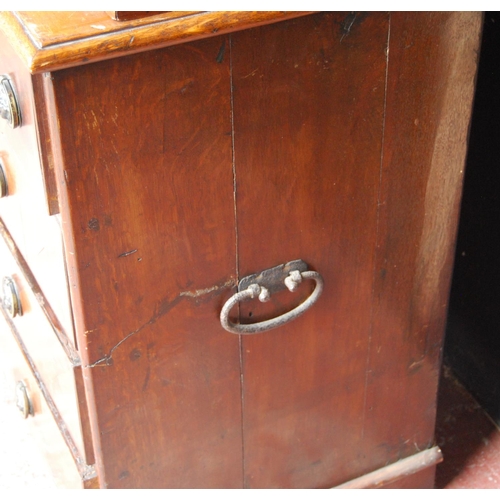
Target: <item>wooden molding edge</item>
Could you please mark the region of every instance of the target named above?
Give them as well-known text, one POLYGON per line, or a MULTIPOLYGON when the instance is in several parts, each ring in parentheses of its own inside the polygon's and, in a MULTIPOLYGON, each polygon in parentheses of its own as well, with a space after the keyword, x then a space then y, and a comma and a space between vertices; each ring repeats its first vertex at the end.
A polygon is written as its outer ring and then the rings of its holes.
POLYGON ((149 22, 137 24, 132 21, 120 22, 120 29, 106 33, 96 33, 69 41, 51 44, 45 44, 42 40, 38 40, 30 30, 29 26, 23 24, 22 17, 12 12, 0 12, 0 28, 32 74, 52 71, 159 48, 273 23, 306 15, 313 12, 263 11, 256 12, 240 11, 227 11, 223 12, 203 12, 172 18, 171 13, 161 14, 147 18, 149 22))
POLYGON ((443 461, 442 453, 439 447, 435 447, 428 449, 377 470, 337 486, 333 489, 361 489, 378 488, 402 478, 414 474, 443 461))

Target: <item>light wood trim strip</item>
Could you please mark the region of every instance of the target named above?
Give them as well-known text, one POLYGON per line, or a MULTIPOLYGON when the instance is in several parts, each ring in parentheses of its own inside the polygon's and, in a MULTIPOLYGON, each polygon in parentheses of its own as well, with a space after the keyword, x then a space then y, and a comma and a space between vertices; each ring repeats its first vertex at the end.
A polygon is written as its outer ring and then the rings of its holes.
POLYGON ((310 14, 312 12, 273 12, 269 11, 259 12, 225 11, 227 12, 205 12, 174 19, 161 19, 162 15, 150 17, 151 23, 136 25, 132 21, 120 23, 124 28, 104 34, 100 33, 64 42, 44 46, 42 42, 35 37, 29 26, 23 24, 22 15, 10 12, 0 12, 0 27, 31 73, 47 72, 168 46, 264 25, 310 14))
POLYGON ((406 476, 411 475, 439 463, 443 461, 442 453, 439 447, 435 447, 428 449, 377 470, 360 477, 339 485, 334 489, 355 489, 378 488, 406 476))

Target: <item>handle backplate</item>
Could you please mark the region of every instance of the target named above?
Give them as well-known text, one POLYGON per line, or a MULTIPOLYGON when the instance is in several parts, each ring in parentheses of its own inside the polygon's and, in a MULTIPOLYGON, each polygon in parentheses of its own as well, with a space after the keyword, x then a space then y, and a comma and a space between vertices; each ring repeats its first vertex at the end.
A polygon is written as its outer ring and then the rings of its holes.
POLYGON ((299 259, 262 271, 257 274, 250 275, 241 279, 238 286, 238 291, 240 292, 246 290, 250 285, 255 284, 266 288, 269 292, 271 294, 284 290, 287 288, 284 281, 292 271, 297 271, 302 272, 308 270, 308 266, 304 261, 299 259))
POLYGON ((276 328, 295 319, 302 314, 316 302, 323 290, 323 279, 320 274, 314 271, 309 271, 306 263, 300 259, 243 278, 238 286, 239 291, 227 300, 221 311, 220 320, 222 327, 229 332, 237 334, 252 334, 259 333, 276 328), (231 310, 237 303, 256 298, 263 302, 267 302, 273 293, 283 290, 295 291, 303 280, 314 280, 316 285, 312 293, 306 300, 290 311, 272 319, 251 324, 234 324, 229 319, 229 314, 231 310))

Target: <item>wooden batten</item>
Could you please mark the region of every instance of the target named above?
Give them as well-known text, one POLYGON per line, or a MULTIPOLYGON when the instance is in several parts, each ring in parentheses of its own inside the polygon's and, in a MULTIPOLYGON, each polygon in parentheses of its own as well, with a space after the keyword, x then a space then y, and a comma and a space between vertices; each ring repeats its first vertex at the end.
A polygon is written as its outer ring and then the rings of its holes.
POLYGON ((337 486, 335 489, 360 489, 381 488, 388 484, 417 473, 442 462, 443 458, 440 448, 436 446, 428 449, 372 472, 337 486))

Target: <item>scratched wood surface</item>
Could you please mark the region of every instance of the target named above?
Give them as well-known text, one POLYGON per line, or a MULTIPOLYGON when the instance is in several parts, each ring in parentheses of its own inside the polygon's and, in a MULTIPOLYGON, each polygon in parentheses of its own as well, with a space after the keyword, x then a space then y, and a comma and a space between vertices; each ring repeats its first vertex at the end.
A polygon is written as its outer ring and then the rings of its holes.
POLYGON ((61 190, 62 214, 68 248, 69 268, 79 343, 83 359, 97 462, 101 485, 109 487, 236 487, 242 484, 240 379, 238 338, 221 330, 217 314, 235 282, 235 236, 232 163, 229 58, 220 56, 228 39, 216 38, 202 42, 55 73, 49 83, 56 99, 50 102, 62 125, 58 132, 64 168, 57 172, 61 190))
MULTIPOLYGON (((102 487, 330 487, 377 469, 432 445, 439 356, 473 85, 481 17, 478 13, 361 14, 323 13, 223 36, 55 72, 43 80, 50 130, 72 296, 99 479, 102 487), (217 315, 240 277, 301 257, 325 277, 325 290, 317 304, 296 321, 278 330, 242 339, 221 329, 217 315)), ((240 320, 245 323, 282 311, 296 300, 289 293, 259 310, 251 303, 241 305, 240 320)), ((433 472, 429 472, 404 483, 428 487, 433 472)), ((311 290, 304 284, 298 299, 311 290)))

